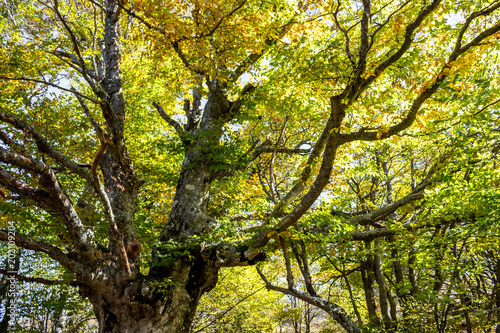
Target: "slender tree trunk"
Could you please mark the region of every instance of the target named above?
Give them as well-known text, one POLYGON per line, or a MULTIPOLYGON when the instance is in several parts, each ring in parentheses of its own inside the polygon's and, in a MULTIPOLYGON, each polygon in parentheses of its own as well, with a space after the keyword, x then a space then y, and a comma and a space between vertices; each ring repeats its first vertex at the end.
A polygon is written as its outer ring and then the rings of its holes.
POLYGON ((381 312, 385 328, 389 332, 393 332, 393 324, 389 307, 388 294, 384 275, 383 274, 381 260, 379 255, 375 255, 373 261, 374 259, 374 266, 375 278, 379 287, 379 295, 381 312))
POLYGON ((363 323, 353 294, 351 286, 349 281, 349 277, 348 276, 344 274, 343 276, 346 284, 346 287, 348 290, 350 298, 353 308, 353 310, 356 316, 358 323, 359 326, 362 327, 363 323))
MULTIPOLYGON (((411 287, 410 291, 410 295, 413 296, 417 295, 418 289, 416 281, 415 265, 416 257, 416 250, 413 246, 409 252, 408 263, 408 279, 410 282, 411 287)), ((416 231, 413 231, 414 235, 416 234, 416 231)))
POLYGON ((496 310, 496 314, 497 322, 495 331, 496 333, 500 333, 500 259, 498 259, 496 263, 496 267, 495 274, 496 276, 494 288, 495 300, 496 310))
MULTIPOLYGON (((380 319, 377 314, 375 299, 374 284, 375 280, 374 273, 374 264, 372 255, 368 255, 365 264, 365 269, 361 270, 367 308, 369 316, 370 324, 376 327, 380 327, 380 319)), ((371 246, 368 242, 364 244, 368 248, 371 246)))
POLYGON ((58 303, 58 306, 55 310, 53 315, 52 316, 52 326, 51 333, 63 333, 68 321, 67 312, 66 308, 67 294, 66 292, 62 292, 61 297, 58 303))

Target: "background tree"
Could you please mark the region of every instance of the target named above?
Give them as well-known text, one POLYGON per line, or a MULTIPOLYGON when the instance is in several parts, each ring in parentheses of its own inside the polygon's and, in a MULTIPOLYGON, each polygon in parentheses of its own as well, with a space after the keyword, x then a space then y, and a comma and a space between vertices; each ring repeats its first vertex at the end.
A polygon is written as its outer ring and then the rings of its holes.
MULTIPOLYGON (((440 0, 388 2, 293 1, 160 1, 11 1, 3 10, 1 33, 1 85, 0 172, 2 221, 14 220, 18 224, 15 245, 43 253, 57 262, 67 271, 82 296, 92 302, 101 332, 188 332, 201 296, 215 287, 221 267, 254 265, 279 246, 287 253, 286 233, 294 227, 301 228, 316 203, 326 196, 343 197, 345 192, 332 179, 349 174, 355 166, 334 164, 355 153, 358 143, 384 140, 405 133, 414 123, 421 132, 433 124, 457 122, 469 126, 459 114, 470 102, 481 110, 489 110, 498 100, 498 18, 499 1, 452 4, 440 0), (165 123, 160 123, 150 109, 154 108, 165 123)), ((422 171, 421 182, 410 188, 402 198, 361 198, 362 214, 349 222, 369 226, 374 217, 396 212, 393 207, 418 199, 450 158, 445 154, 422 171)), ((386 226, 351 236, 366 239, 364 290, 372 290, 376 280, 382 297, 391 291, 384 279, 382 244, 370 244, 370 234, 393 231, 386 226)), ((329 302, 329 314, 350 333, 361 329, 341 306, 329 302)), ((439 262, 446 258, 442 246, 433 252, 435 292, 443 288, 445 280, 439 262)), ((307 252, 304 242, 295 255, 308 288, 307 252)), ((395 328, 390 304, 381 308, 384 327, 395 328)), ((8 242, 8 232, 0 230, 0 240, 8 242)), ((371 322, 379 326, 376 312, 370 312, 371 322)), ((379 181, 372 177, 371 183, 378 187, 379 181)), ((295 290, 289 278, 288 289, 295 290)), ((436 304, 435 314, 443 308, 436 304)))

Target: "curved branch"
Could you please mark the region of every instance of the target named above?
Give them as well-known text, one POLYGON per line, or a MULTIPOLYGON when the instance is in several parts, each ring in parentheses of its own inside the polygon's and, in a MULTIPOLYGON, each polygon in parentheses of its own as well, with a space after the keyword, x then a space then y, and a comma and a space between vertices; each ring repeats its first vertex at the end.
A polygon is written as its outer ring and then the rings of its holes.
MULTIPOLYGON (((352 98, 358 96, 382 74, 387 68, 393 64, 403 56, 410 47, 413 40, 413 35, 417 28, 420 27, 426 17, 428 17, 433 11, 437 9, 442 0, 435 0, 431 3, 421 11, 415 20, 406 27, 405 37, 403 42, 399 49, 393 54, 389 56, 389 52, 387 55, 388 59, 382 63, 374 70, 373 74, 368 77, 363 81, 361 83, 358 89, 351 89, 349 98, 350 96, 352 98)), ((355 84, 360 84, 356 79, 355 84)))
POLYGON ((35 251, 44 253, 61 264, 64 267, 78 275, 82 280, 89 281, 91 280, 91 275, 88 269, 84 266, 68 256, 60 249, 50 244, 40 241, 35 240, 19 234, 6 231, 7 230, 0 229, 0 241, 7 242, 14 242, 16 246, 35 251))
POLYGON ((257 271, 260 276, 265 283, 266 289, 276 291, 288 295, 292 296, 321 309, 328 313, 331 317, 341 325, 347 332, 352 333, 361 333, 362 331, 347 314, 345 310, 342 307, 323 298, 318 296, 312 296, 302 292, 292 289, 287 289, 280 287, 272 285, 266 278, 260 269, 257 267, 257 271))
POLYGON ((46 285, 70 285, 75 286, 79 284, 75 281, 55 280, 50 280, 42 278, 32 277, 27 277, 23 275, 22 275, 2 269, 0 269, 0 274, 2 274, 8 276, 12 276, 17 280, 25 282, 34 283, 40 283, 46 285))
POLYGON ((96 104, 105 104, 105 102, 97 100, 82 94, 80 92, 74 91, 71 90, 47 81, 43 80, 36 79, 24 77, 8 77, 1 75, 0 74, 0 79, 12 81, 23 81, 39 83, 44 84, 48 86, 54 87, 63 91, 71 92, 80 96, 96 104))
POLYGON ((0 112, 0 121, 11 124, 13 126, 17 129, 29 134, 35 141, 40 151, 48 155, 61 165, 88 181, 92 181, 92 177, 87 170, 76 163, 72 160, 61 153, 49 144, 48 140, 38 132, 31 126, 13 116, 6 113, 0 112))
POLYGON ((177 121, 172 118, 167 114, 166 113, 160 103, 153 102, 153 106, 155 107, 162 118, 170 125, 174 128, 178 135, 183 142, 184 132, 182 125, 177 121))
POLYGON ((55 176, 51 169, 43 163, 30 158, 22 157, 2 149, 0 159, 4 154, 9 160, 14 160, 17 165, 40 174, 40 183, 44 186, 47 191, 35 189, 24 183, 19 180, 0 167, 0 183, 7 187, 11 191, 33 200, 41 204, 42 209, 53 215, 62 217, 69 235, 79 256, 87 263, 92 266, 95 262, 95 254, 93 248, 91 239, 93 238, 90 231, 86 231, 78 215, 57 181, 55 176))
POLYGON ((437 91, 440 86, 449 76, 449 71, 453 66, 453 62, 457 60, 460 56, 466 52, 471 48, 480 44, 485 39, 500 31, 500 22, 489 28, 480 33, 469 43, 459 48, 455 48, 453 52, 450 55, 448 61, 436 77, 434 82, 428 87, 414 100, 406 117, 399 123, 390 127, 384 132, 365 131, 364 129, 354 133, 341 135, 343 141, 348 142, 361 140, 364 141, 373 141, 385 139, 402 131, 410 127, 416 119, 418 112, 423 104, 428 99, 437 91))

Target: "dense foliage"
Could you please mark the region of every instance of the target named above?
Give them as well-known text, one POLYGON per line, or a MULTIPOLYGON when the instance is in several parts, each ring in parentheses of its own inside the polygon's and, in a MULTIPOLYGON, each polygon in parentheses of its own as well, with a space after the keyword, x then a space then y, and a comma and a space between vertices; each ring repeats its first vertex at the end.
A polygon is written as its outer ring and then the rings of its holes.
MULTIPOLYGON (((500 331, 500 170, 498 164, 500 121, 500 1, 430 1, 250 0, 230 1, 8 0, 0 10, 0 238, 4 256, 0 294, 7 305, 16 296, 23 309, 10 329, 58 330, 70 320, 74 329, 89 330, 98 322, 100 332, 269 332, 280 329, 329 332, 342 327, 349 332, 373 331, 444 332, 500 331), (18 279, 20 294, 9 295, 10 278, 18 279), (89 317, 89 304, 75 298, 77 293, 93 306, 95 319, 89 317), (34 282, 47 287, 28 288, 34 282)), ((4 305, 2 326, 10 315, 4 305)))

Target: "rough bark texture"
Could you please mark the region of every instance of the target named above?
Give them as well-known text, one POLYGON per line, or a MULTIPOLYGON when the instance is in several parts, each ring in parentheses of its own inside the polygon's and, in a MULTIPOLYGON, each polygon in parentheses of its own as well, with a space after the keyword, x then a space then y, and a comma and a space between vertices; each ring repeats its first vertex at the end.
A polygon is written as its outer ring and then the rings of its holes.
MULTIPOLYGON (((47 5, 50 17, 68 40, 49 54, 61 60, 87 84, 92 96, 39 79, 1 77, 6 80, 22 80, 54 87, 75 95, 94 129, 100 145, 89 170, 51 146, 49 140, 27 123, 0 111, 0 121, 17 133, 23 133, 37 150, 32 157, 6 135, 0 136, 0 162, 10 168, 0 167, 0 185, 18 197, 1 195, 0 199, 25 200, 61 221, 71 245, 65 249, 19 234, 12 236, 5 230, 0 230, 0 241, 13 242, 20 247, 44 253, 75 275, 71 284, 79 286, 81 295, 88 298, 93 305, 102 333, 115 332, 188 332, 201 296, 216 286, 219 268, 226 266, 251 265, 265 259, 260 250, 276 235, 295 225, 309 210, 330 181, 338 148, 349 142, 382 140, 409 128, 415 120, 423 104, 436 92, 448 75, 450 63, 500 30, 498 25, 486 29, 463 46, 461 40, 469 25, 464 25, 446 64, 435 80, 416 97, 400 122, 395 123, 382 133, 376 129, 358 128, 356 132, 342 133, 341 129, 349 107, 390 67, 395 65, 411 47, 413 38, 424 20, 440 6, 440 0, 424 3, 414 18, 407 24, 402 43, 387 53, 373 71, 366 73, 367 61, 377 28, 372 35, 370 1, 362 0, 363 12, 359 27, 359 50, 356 61, 347 48, 354 70, 344 89, 329 98, 329 112, 322 121, 321 133, 298 179, 280 201, 274 196, 275 208, 258 232, 237 244, 216 243, 203 246, 196 240, 212 231, 217 220, 207 214, 211 184, 220 174, 215 171, 219 166, 212 153, 219 145, 224 126, 237 115, 246 97, 255 89, 250 83, 241 89, 237 98, 230 101, 227 90, 236 88, 238 78, 280 40, 297 20, 293 17, 281 26, 271 30, 262 45, 249 48, 247 57, 233 66, 232 73, 223 80, 219 79, 221 73, 231 72, 229 68, 198 69, 190 63, 182 49, 184 41, 193 36, 173 37, 125 7, 128 3, 116 0, 91 1, 94 11, 95 29, 102 27, 103 31, 94 32, 94 45, 85 51, 84 42, 74 31, 64 10, 71 10, 53 0, 47 5), (161 34, 172 51, 192 74, 200 80, 193 90, 193 99, 184 101, 184 110, 188 119, 184 126, 164 112, 161 104, 155 101, 154 105, 163 119, 174 128, 183 144, 185 153, 168 221, 152 254, 152 265, 147 276, 141 274, 138 263, 141 246, 137 238, 134 222, 141 182, 135 170, 126 145, 125 122, 127 118, 127 108, 122 89, 120 16, 124 10, 153 33, 161 34), (108 223, 108 244, 95 244, 93 231, 86 227, 56 175, 55 168, 63 168, 86 182, 86 191, 100 199, 100 206, 108 223), (91 116, 89 101, 99 107, 105 124, 100 125, 91 116), (209 90, 205 107, 201 111, 204 83, 209 90), (98 259, 102 247, 106 248, 103 260, 98 259), (27 183, 22 181, 28 173, 33 178, 27 183), (40 161, 33 156, 45 156, 40 161), (320 161, 319 170, 314 167, 320 161)), ((288 289, 268 287, 292 295, 324 310, 349 332, 361 332, 359 328, 341 307, 318 296, 314 290, 308 268, 305 247, 303 243, 300 250, 294 249, 309 294, 296 292, 291 281, 288 289)), ((388 294, 379 258, 368 255, 362 274, 368 310, 372 323, 379 325, 374 297, 374 282, 377 277, 386 328, 391 326, 388 294)), ((364 226, 383 215, 390 214, 415 198, 415 193, 352 221, 364 226)), ((386 228, 353 234, 353 239, 365 241, 368 247, 372 239, 393 235, 393 231, 386 228)), ((417 291, 410 259, 408 272, 413 294, 417 291)), ((395 266, 399 284, 404 280, 399 263, 395 266)), ((487 7, 482 15, 493 13, 500 5, 487 7)), ((210 37, 220 25, 221 20, 210 33, 196 37, 210 37)), ((231 13, 246 5, 243 0, 231 13)), ((57 71, 64 72, 63 67, 57 63, 57 71)), ((500 295, 496 285, 497 308, 500 295)), ((32 279, 47 284, 55 282, 32 279)), ((255 156, 264 150, 255 149, 255 156)))

